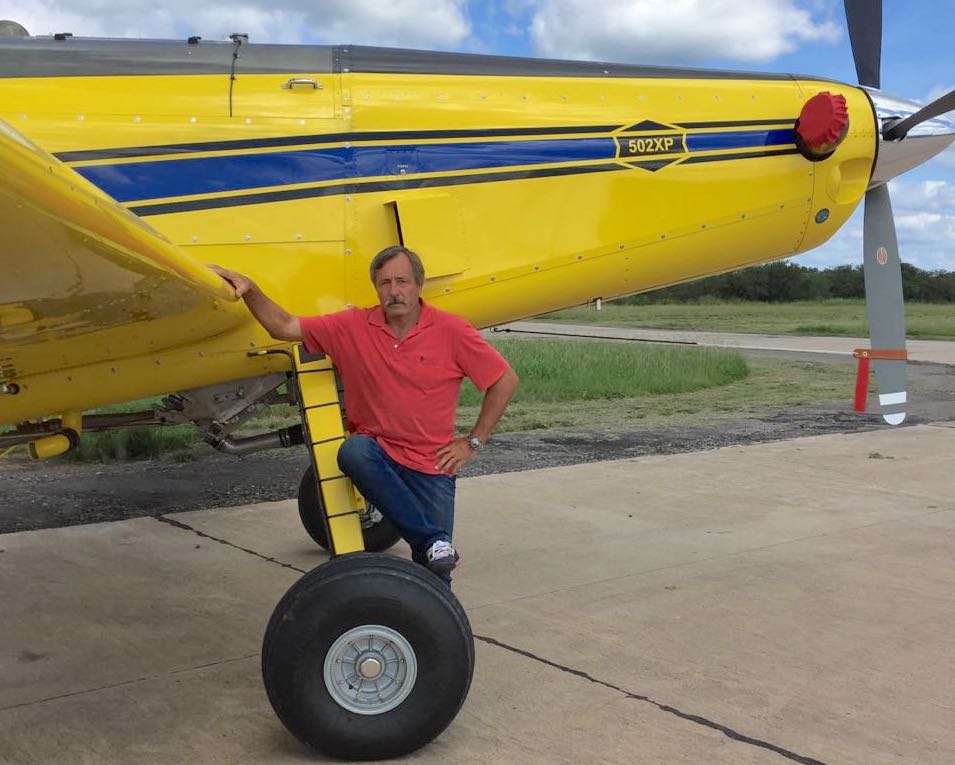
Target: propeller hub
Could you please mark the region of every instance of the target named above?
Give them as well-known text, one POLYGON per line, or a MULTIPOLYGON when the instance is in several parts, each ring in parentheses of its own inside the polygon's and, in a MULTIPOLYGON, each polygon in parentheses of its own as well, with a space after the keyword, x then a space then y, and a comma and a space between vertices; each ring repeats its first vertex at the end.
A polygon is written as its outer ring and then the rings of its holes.
POLYGON ((806 102, 801 111, 795 127, 798 146, 809 159, 822 159, 829 155, 844 138, 848 127, 849 117, 845 97, 839 94, 834 94, 827 91, 818 93, 806 102))

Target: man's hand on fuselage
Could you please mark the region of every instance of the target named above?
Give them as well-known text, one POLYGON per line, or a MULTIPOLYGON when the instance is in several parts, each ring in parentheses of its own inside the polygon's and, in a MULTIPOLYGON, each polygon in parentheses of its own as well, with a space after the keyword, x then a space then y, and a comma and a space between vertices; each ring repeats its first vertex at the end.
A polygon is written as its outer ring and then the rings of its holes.
POLYGON ((253 281, 244 275, 234 271, 212 264, 207 264, 209 268, 215 272, 234 288, 237 298, 241 298, 256 286, 253 281))
POLYGON ((211 264, 207 266, 233 287, 237 296, 243 299, 254 317, 275 340, 302 341, 302 335, 299 317, 291 314, 265 295, 255 282, 243 274, 211 264))

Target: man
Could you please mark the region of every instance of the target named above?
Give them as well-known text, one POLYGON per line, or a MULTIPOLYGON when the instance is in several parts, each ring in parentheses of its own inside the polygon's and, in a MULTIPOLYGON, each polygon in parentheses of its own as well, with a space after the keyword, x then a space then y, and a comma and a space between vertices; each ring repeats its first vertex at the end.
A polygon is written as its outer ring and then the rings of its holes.
POLYGON ((420 258, 409 249, 397 246, 383 249, 370 264, 370 275, 378 295, 379 306, 310 317, 293 316, 271 300, 246 276, 215 266, 209 266, 233 286, 255 317, 276 340, 302 341, 307 352, 328 354, 336 364, 344 384, 346 413, 352 435, 340 446, 338 464, 363 495, 391 521, 411 547, 413 559, 433 571, 450 586, 450 573, 460 559, 452 543, 455 475, 484 445, 503 413, 519 380, 505 359, 464 319, 432 307, 419 298, 425 277, 420 258), (477 421, 468 436, 454 438, 454 421, 460 385, 465 375, 485 394, 477 421))

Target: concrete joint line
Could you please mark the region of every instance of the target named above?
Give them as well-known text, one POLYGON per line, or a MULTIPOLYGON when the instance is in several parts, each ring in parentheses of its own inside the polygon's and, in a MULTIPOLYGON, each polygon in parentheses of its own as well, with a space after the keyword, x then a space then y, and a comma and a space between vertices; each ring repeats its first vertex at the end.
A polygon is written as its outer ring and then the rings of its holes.
POLYGON ((160 674, 141 677, 100 686, 61 694, 53 696, 20 703, 0 708, 0 712, 16 709, 97 692, 132 685, 167 676, 173 676, 233 662, 246 660, 259 656, 259 652, 243 656, 224 659, 178 670, 172 670, 164 675, 160 674))
POLYGON ((226 540, 212 536, 181 522, 162 515, 153 517, 158 521, 169 525, 179 529, 191 532, 202 538, 210 540, 259 558, 267 562, 276 564, 284 568, 291 569, 303 574, 308 572, 291 564, 280 561, 273 557, 266 556, 253 550, 242 547, 226 540))
POLYGON ((491 645, 504 649, 596 684, 618 692, 630 699, 647 703, 666 713, 724 734, 731 740, 769 750, 791 761, 805 765, 828 765, 825 762, 793 752, 768 742, 748 736, 726 726, 701 716, 685 712, 673 707, 656 701, 647 696, 630 692, 594 677, 585 672, 568 667, 538 656, 522 649, 503 643, 492 638, 475 634, 474 638, 491 645))

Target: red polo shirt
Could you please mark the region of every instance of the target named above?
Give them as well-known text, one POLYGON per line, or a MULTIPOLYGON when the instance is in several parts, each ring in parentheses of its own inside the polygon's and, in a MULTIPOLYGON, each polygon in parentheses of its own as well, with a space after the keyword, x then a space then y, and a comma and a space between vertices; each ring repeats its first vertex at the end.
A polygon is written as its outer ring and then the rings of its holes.
POLYGON ((507 362, 469 323, 460 317, 434 308, 422 301, 418 323, 406 336, 398 341, 388 325, 382 307, 350 309, 332 314, 300 318, 305 351, 328 354, 335 363, 344 384, 346 412, 351 432, 372 436, 397 463, 421 472, 437 475, 437 450, 453 439, 455 415, 461 382, 466 375, 482 391, 496 383, 508 368, 507 362))

